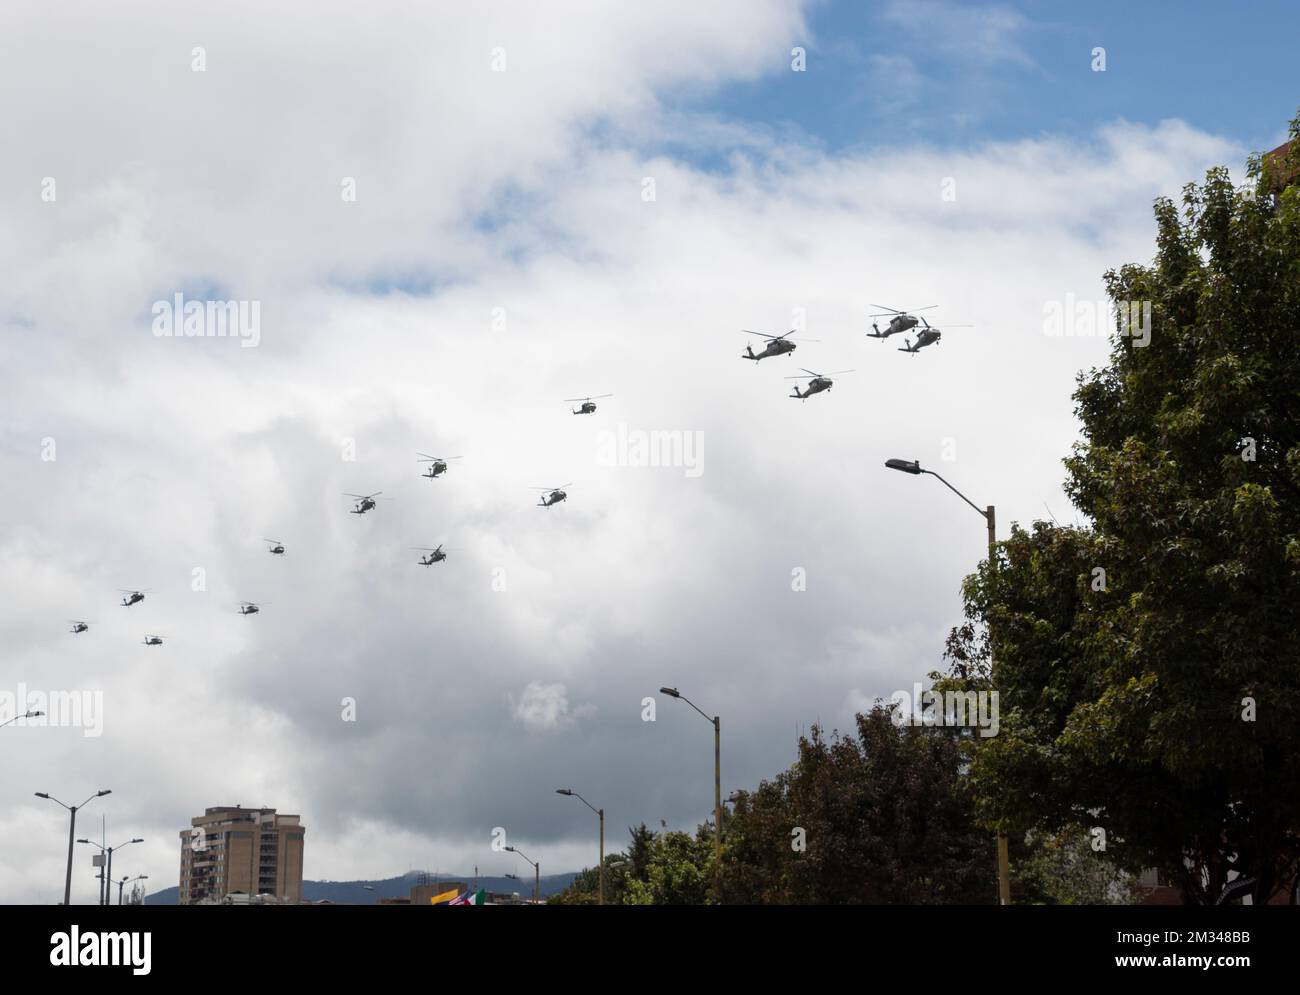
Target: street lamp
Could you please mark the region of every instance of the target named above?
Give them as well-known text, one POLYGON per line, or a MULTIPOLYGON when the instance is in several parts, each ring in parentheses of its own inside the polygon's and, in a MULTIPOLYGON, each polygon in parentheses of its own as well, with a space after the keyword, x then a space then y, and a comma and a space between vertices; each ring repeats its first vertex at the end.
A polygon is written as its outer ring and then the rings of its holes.
MULTIPOLYGON (((934 476, 986 519, 990 569, 996 569, 996 523, 995 508, 992 504, 982 510, 935 471, 923 469, 916 460, 888 459, 885 464, 888 468, 915 475, 928 474, 934 476)), ((1003 832, 999 832, 997 839, 999 893, 1000 905, 1010 905, 1009 849, 1007 836, 1003 832)), ((990 648, 990 669, 992 666, 992 652, 990 648)))
POLYGON ((127 845, 144 842, 142 838, 134 838, 127 841, 115 847, 105 847, 88 839, 80 839, 76 842, 94 846, 100 850, 102 855, 106 856, 106 865, 104 871, 104 879, 107 884, 101 899, 101 905, 111 905, 111 885, 113 881, 111 874, 112 855, 114 851, 122 848, 127 845))
POLYGON ((29 710, 21 715, 15 715, 10 719, 0 723, 0 727, 2 727, 22 719, 38 717, 42 716, 46 713, 38 710, 29 710))
POLYGON ((528 863, 533 865, 535 872, 535 880, 534 903, 540 905, 540 862, 535 862, 529 859, 523 852, 512 846, 508 846, 504 848, 507 852, 515 853, 528 863))
POLYGON ((134 877, 127 876, 117 883, 119 890, 119 899, 118 904, 120 907, 123 903, 123 890, 124 884, 133 881, 144 880, 148 879, 148 875, 138 875, 134 877))
POLYGON ((70 904, 70 894, 72 870, 73 850, 75 831, 76 812, 95 799, 111 793, 111 789, 105 789, 97 792, 78 806, 69 806, 47 793, 39 792, 34 796, 55 802, 69 811, 70 815, 70 822, 68 852, 64 902, 65 907, 70 904))
POLYGON ((720 753, 720 716, 710 717, 675 688, 661 687, 660 692, 671 697, 684 701, 710 722, 714 726, 715 738, 715 888, 718 892, 718 899, 721 903, 721 867, 722 859, 721 836, 722 807, 721 802, 720 753))
POLYGON ((571 789, 556 789, 557 794, 577 798, 599 816, 599 885, 598 904, 603 906, 605 893, 604 840, 604 813, 603 808, 597 809, 588 802, 579 794, 571 789))

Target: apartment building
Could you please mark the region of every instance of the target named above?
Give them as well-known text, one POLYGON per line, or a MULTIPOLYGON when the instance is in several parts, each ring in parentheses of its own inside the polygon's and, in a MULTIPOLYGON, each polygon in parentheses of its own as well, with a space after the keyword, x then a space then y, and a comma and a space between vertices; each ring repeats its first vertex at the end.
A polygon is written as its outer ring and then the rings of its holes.
POLYGON ((298 815, 281 815, 273 808, 245 808, 237 805, 206 808, 204 815, 192 818, 190 828, 180 831, 181 855, 178 903, 184 905, 221 903, 228 895, 273 896, 278 903, 297 905, 301 900, 304 828, 298 815))

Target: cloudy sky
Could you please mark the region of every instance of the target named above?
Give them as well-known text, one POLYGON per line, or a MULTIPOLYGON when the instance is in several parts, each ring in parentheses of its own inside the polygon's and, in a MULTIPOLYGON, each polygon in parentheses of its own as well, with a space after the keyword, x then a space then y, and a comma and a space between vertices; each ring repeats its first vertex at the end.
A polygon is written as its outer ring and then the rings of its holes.
MULTIPOLYGON (((104 787, 78 828, 112 843, 143 836, 113 869, 176 884, 180 830, 208 805, 266 805, 303 815, 308 878, 382 877, 410 870, 518 872, 516 857, 491 850, 494 827, 554 873, 594 862, 595 816, 553 789, 569 785, 606 810, 611 849, 634 823, 692 827, 712 809, 712 732, 698 714, 655 692, 670 683, 722 718, 724 793, 786 767, 801 728, 849 728, 854 710, 925 678, 959 614, 959 582, 983 554, 983 521, 935 481, 885 471, 886 457, 919 458, 1009 522, 1075 516, 1061 492, 1061 460, 1078 434, 1069 397, 1076 371, 1105 360, 1104 338, 1044 334, 1048 310, 1101 299, 1105 269, 1152 255, 1151 199, 1282 140, 1297 97, 1285 76, 1297 20, 1278 3, 1222 24, 1210 4, 1095 4, 911 2, 409 3, 171 3, 5 4, 0 22, 0 498, 0 704, 27 691, 99 695, 103 728, 0 728, 0 901, 53 903, 62 897, 67 815, 37 790, 74 804, 104 787), (156 335, 156 301, 256 301, 257 338, 156 335), (960 325, 915 358, 863 335, 879 303, 960 325), (656 431, 691 440, 693 466, 642 467, 617 441, 656 431), (809 338, 794 357, 744 363, 742 327, 780 333, 795 326, 809 338), (852 371, 807 404, 786 397, 802 368, 852 371), (464 457, 439 481, 421 480, 416 450, 464 457), (572 482, 567 503, 542 511, 531 487, 572 482), (594 417, 575 419, 562 399, 608 392, 594 417), (425 570, 410 547, 441 544, 451 558, 425 570), (375 492, 386 499, 359 517, 341 492, 375 492), (144 604, 120 608, 118 588, 151 588, 144 604), (242 599, 267 603, 255 618, 235 613, 242 599), (283 539, 287 555, 268 556, 263 537, 283 539)), ((96 895, 87 851, 74 866, 73 901, 96 895)))

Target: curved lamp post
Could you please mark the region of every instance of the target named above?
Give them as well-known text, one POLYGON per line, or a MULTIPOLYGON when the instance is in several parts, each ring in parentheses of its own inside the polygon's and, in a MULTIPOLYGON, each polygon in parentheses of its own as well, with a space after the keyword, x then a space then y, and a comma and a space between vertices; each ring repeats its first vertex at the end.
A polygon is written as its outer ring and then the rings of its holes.
POLYGON ((714 726, 715 735, 715 887, 719 892, 718 900, 721 901, 720 887, 721 883, 721 865, 722 861, 721 832, 722 809, 721 800, 720 758, 720 717, 715 715, 711 717, 683 695, 676 688, 661 687, 660 692, 673 698, 683 700, 714 726))
POLYGON ((15 715, 10 719, 0 723, 0 728, 23 719, 43 716, 45 713, 38 710, 30 710, 20 715, 15 715))
MULTIPOLYGON (((987 526, 987 536, 990 566, 995 567, 996 525, 995 507, 991 505, 982 510, 963 494, 936 472, 922 468, 917 460, 889 459, 885 464, 888 468, 914 475, 928 474, 934 476, 954 493, 985 518, 987 526)), ((1010 905, 1009 856, 1008 840, 1006 834, 999 831, 997 838, 999 894, 1000 905, 1010 905)), ((992 665, 992 657, 990 649, 990 668, 992 665)))
POLYGON ((579 794, 571 789, 556 789, 557 794, 577 798, 597 815, 599 820, 599 862, 598 866, 599 880, 598 904, 603 906, 605 893, 604 840, 604 813, 603 808, 597 809, 588 802, 579 794))
POLYGON ((506 846, 504 851, 515 853, 534 867, 535 873, 535 880, 534 903, 540 905, 540 862, 535 862, 529 859, 523 852, 512 846, 506 846))

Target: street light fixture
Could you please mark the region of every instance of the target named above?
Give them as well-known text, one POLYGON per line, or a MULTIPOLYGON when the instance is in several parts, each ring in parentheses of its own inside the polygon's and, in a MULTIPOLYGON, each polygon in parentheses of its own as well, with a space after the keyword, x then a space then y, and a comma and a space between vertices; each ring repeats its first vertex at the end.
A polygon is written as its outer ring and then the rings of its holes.
POLYGON ((34 796, 55 802, 69 811, 70 815, 70 822, 67 867, 65 885, 64 906, 70 905, 70 896, 75 825, 77 811, 95 799, 111 793, 111 789, 105 789, 97 792, 78 806, 69 806, 47 793, 37 792, 34 796))
POLYGON ((715 883, 715 888, 718 892, 718 900, 721 901, 721 869, 722 859, 721 836, 722 807, 721 800, 720 755, 720 717, 715 715, 711 717, 673 687, 661 687, 659 692, 670 697, 684 701, 710 722, 714 726, 715 736, 715 883))
POLYGON ((0 723, 0 728, 23 719, 43 716, 45 713, 38 710, 29 710, 21 715, 15 715, 10 719, 0 723))
POLYGON ((577 798, 598 815, 599 823, 599 862, 598 866, 599 882, 598 904, 603 906, 605 894, 604 837, 604 813, 603 808, 597 809, 588 802, 579 794, 571 789, 556 789, 557 794, 577 798))
POLYGON ((528 863, 533 865, 535 872, 535 881, 534 904, 540 904, 540 862, 535 862, 529 859, 523 852, 512 846, 506 846, 504 849, 508 852, 516 853, 520 857, 528 863))
MULTIPOLYGON (((917 460, 888 459, 885 464, 888 468, 915 475, 928 474, 934 476, 986 519, 990 569, 996 569, 996 522, 995 507, 991 504, 985 509, 981 509, 940 475, 934 471, 923 469, 917 460)), ((1006 833, 999 832, 997 838, 999 890, 1000 905, 1010 905, 1009 847, 1006 833)), ((990 668, 993 661, 990 649, 990 668)))
POLYGON ((144 880, 148 880, 148 875, 138 875, 134 877, 127 876, 117 882, 119 890, 119 899, 118 904, 120 907, 123 903, 123 888, 125 884, 133 881, 144 880))
POLYGON ((104 879, 106 883, 101 898, 101 905, 111 905, 111 893, 110 888, 113 881, 111 874, 112 855, 114 851, 122 848, 127 845, 145 842, 140 838, 133 838, 115 847, 105 847, 88 839, 80 839, 76 842, 91 845, 99 849, 102 855, 106 856, 106 865, 104 869, 104 879))

